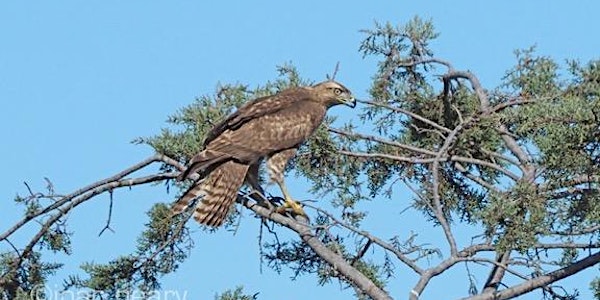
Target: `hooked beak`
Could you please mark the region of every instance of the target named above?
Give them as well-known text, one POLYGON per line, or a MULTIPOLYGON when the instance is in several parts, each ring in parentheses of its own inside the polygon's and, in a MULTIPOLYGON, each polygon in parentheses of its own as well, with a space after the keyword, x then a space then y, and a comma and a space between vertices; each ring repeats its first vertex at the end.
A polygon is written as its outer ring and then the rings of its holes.
POLYGON ((356 99, 354 97, 350 96, 349 98, 346 98, 342 100, 342 104, 343 104, 352 108, 355 108, 356 104, 356 99))

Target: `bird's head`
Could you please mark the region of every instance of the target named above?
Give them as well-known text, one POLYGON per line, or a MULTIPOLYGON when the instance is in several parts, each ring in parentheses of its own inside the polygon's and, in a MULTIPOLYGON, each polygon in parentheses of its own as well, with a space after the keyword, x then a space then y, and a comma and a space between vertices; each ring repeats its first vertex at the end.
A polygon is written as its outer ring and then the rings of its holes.
POLYGON ((317 96, 319 100, 324 102, 328 107, 341 104, 349 106, 353 108, 356 106, 356 101, 349 90, 341 84, 332 80, 328 80, 315 85, 311 88, 317 96))

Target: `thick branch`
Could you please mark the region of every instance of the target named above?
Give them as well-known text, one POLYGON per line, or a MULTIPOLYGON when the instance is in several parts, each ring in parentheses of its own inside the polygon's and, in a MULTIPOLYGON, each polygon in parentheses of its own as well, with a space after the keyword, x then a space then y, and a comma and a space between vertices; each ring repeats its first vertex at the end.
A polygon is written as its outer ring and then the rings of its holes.
POLYGON ((439 64, 444 66, 450 71, 454 70, 454 69, 451 63, 445 60, 440 59, 438 58, 431 57, 427 58, 423 58, 416 60, 411 59, 411 60, 398 63, 398 67, 412 67, 421 64, 432 64, 434 63, 439 64))
POLYGON ((493 292, 497 290, 505 274, 506 268, 500 266, 507 266, 510 258, 510 251, 506 251, 503 253, 498 253, 496 261, 498 262, 498 265, 494 266, 490 272, 489 276, 484 286, 483 293, 489 293, 493 292))
POLYGON ((481 106, 482 112, 486 112, 490 109, 490 104, 489 100, 485 91, 481 85, 478 79, 473 73, 466 71, 461 71, 451 70, 443 76, 444 80, 456 79, 458 78, 467 79, 470 83, 478 98, 480 102, 481 106))
POLYGON ((323 243, 319 239, 312 231, 310 227, 307 223, 290 218, 280 214, 274 213, 268 209, 250 202, 244 202, 244 206, 252 210, 258 215, 269 219, 296 232, 300 237, 318 256, 329 264, 363 292, 372 298, 377 300, 384 299, 392 299, 385 291, 378 287, 367 277, 355 268, 347 261, 342 257, 330 249, 323 243))
POLYGON ((435 267, 426 270, 419 279, 419 280, 412 290, 410 291, 409 298, 411 300, 418 300, 421 294, 432 278, 444 272, 459 262, 467 260, 466 256, 464 257, 453 256, 443 261, 435 267))
MULTIPOLYGON (((185 167, 178 162, 163 155, 156 155, 113 176, 95 183, 79 190, 60 200, 43 210, 46 213, 55 209, 60 210, 43 223, 42 227, 27 245, 13 266, 18 267, 24 259, 28 257, 34 247, 51 227, 55 223, 70 210, 82 203, 100 194, 120 187, 137 185, 169 179, 176 178, 177 173, 160 174, 132 179, 119 179, 156 161, 162 161, 181 170, 185 167)), ((332 251, 316 237, 307 224, 276 213, 272 213, 269 209, 245 202, 244 205, 259 215, 291 229, 299 235, 301 239, 305 242, 325 261, 338 271, 353 284, 374 299, 392 299, 387 293, 378 287, 368 278, 352 266, 342 257, 332 251)), ((30 220, 42 214, 37 213, 26 217, 1 236, 4 240, 30 220)))
POLYGON ((584 175, 574 176, 560 183, 544 184, 540 186, 540 191, 545 192, 553 191, 585 184, 586 185, 596 183, 600 183, 600 175, 592 175, 582 174, 584 175))
POLYGON ((600 230, 600 225, 594 225, 596 226, 592 226, 575 230, 569 229, 570 230, 560 231, 555 231, 551 232, 552 234, 562 236, 570 236, 583 235, 587 235, 593 233, 595 233, 600 230))
MULTIPOLYGON (((533 169, 526 167, 531 163, 532 159, 527 153, 512 136, 508 134, 508 130, 505 125, 499 123, 498 129, 501 134, 501 137, 512 154, 519 160, 522 165, 522 169, 526 176, 533 179, 533 169)), ((484 113, 490 113, 491 108, 489 100, 485 91, 476 76, 470 72, 458 71, 450 71, 443 76, 445 80, 455 79, 459 78, 466 79, 470 82, 472 87, 480 102, 481 110, 484 113)), ((501 106, 496 109, 503 109, 503 107, 501 106)))
POLYGON ((471 122, 474 118, 469 118, 469 120, 464 121, 455 128, 448 136, 445 140, 444 143, 438 152, 431 167, 432 179, 432 187, 434 207, 435 208, 433 212, 442 227, 448 243, 449 244, 451 256, 455 256, 457 252, 457 246, 449 223, 445 215, 441 201, 439 172, 440 162, 443 156, 445 156, 456 138, 465 126, 471 122))
POLYGON ((522 283, 498 292, 485 294, 476 295, 471 297, 464 298, 464 300, 497 300, 510 299, 522 295, 531 291, 551 284, 562 279, 577 273, 583 270, 600 263, 600 252, 598 252, 574 263, 568 266, 541 276, 534 278, 522 283))

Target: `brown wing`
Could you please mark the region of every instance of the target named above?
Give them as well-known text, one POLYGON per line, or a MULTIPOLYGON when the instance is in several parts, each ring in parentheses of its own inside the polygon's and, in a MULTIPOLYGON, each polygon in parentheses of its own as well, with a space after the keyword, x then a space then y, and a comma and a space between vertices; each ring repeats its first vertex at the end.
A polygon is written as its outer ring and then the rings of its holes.
POLYGON ((274 95, 258 98, 243 105, 236 111, 218 124, 208 133, 204 142, 204 146, 206 146, 212 141, 226 130, 235 130, 239 128, 245 123, 253 119, 258 118, 264 115, 275 113, 292 105, 297 101, 301 101, 311 96, 304 88, 295 88, 293 89, 289 89, 274 95))
POLYGON ((302 113, 302 109, 313 101, 306 101, 310 95, 307 91, 300 88, 285 91, 275 95, 256 99, 244 105, 212 129, 208 134, 204 142, 205 150, 193 157, 187 169, 180 175, 179 179, 184 179, 194 172, 207 173, 220 164, 232 159, 242 162, 253 162, 266 155, 278 150, 291 147, 303 141, 306 135, 303 128, 294 128, 290 135, 282 120, 288 117, 293 124, 310 123, 311 119, 308 113, 302 113), (296 116, 299 112, 302 116, 296 116))
POLYGON ((227 154, 232 159, 244 162, 254 162, 261 158, 282 150, 296 147, 306 140, 307 137, 317 128, 326 112, 326 107, 311 101, 298 101, 283 109, 248 121, 238 128, 226 130, 208 144, 205 151, 223 154, 227 154))

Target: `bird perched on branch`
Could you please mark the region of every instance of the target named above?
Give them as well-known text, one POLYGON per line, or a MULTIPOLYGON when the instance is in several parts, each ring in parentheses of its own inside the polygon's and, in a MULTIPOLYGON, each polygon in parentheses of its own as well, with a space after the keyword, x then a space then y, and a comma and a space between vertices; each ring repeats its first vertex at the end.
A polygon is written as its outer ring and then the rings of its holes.
POLYGON ((194 199, 198 197, 193 216, 199 223, 214 227, 222 225, 237 197, 238 190, 245 182, 258 191, 262 192, 259 182, 259 166, 262 160, 266 161, 271 180, 277 183, 282 191, 285 203, 276 210, 280 212, 291 210, 294 214, 306 215, 299 203, 293 200, 286 188, 283 173, 289 159, 293 157, 300 146, 321 124, 328 108, 341 104, 355 107, 356 103, 350 91, 340 83, 330 80, 312 86, 286 89, 274 95, 256 99, 245 104, 218 124, 208 133, 204 143, 204 150, 192 158, 186 170, 180 174, 179 180, 184 180, 194 173, 200 173, 200 179, 173 205, 173 213, 178 214, 184 211, 194 199))

